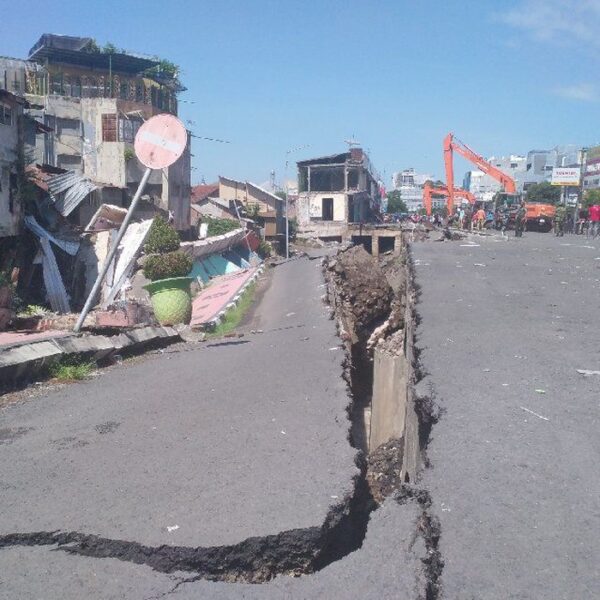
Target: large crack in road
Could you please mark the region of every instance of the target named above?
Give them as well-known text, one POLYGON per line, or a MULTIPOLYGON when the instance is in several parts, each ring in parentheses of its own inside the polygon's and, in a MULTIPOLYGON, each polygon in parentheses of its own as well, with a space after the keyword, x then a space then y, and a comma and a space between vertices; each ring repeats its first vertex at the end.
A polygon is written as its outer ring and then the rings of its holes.
MULTIPOLYGON (((410 260, 405 256, 403 262, 403 276, 407 284, 399 288, 400 298, 389 291, 373 289, 372 280, 363 288, 369 299, 363 308, 362 320, 352 334, 348 334, 349 318, 356 318, 360 283, 351 281, 353 314, 349 315, 339 302, 333 302, 330 315, 336 319, 345 348, 344 374, 350 398, 348 409, 351 420, 348 441, 357 451, 358 474, 353 478, 352 491, 330 509, 322 526, 291 529, 272 535, 250 537, 236 544, 212 546, 150 545, 75 531, 46 531, 0 535, 0 548, 19 546, 52 546, 71 555, 96 558, 110 558, 150 567, 158 572, 170 574, 184 572, 194 574, 184 582, 203 580, 225 582, 264 583, 279 575, 296 576, 314 574, 360 548, 364 542, 371 514, 388 498, 400 505, 411 503, 417 505, 419 515, 414 524, 414 539, 422 538, 425 552, 419 559, 423 566, 422 586, 415 597, 433 600, 438 599, 443 565, 439 549, 440 529, 438 520, 431 512, 431 500, 427 491, 403 482, 399 476, 402 469, 402 440, 385 448, 377 461, 372 459, 378 451, 369 455, 366 445, 364 410, 369 405, 373 378, 372 350, 367 343, 382 324, 393 322, 381 335, 389 337, 405 323, 393 316, 395 307, 409 305, 410 320, 418 321, 415 309, 416 291, 410 260), (382 477, 387 483, 381 486, 382 477)), ((420 394, 415 400, 415 409, 418 416, 419 451, 425 453, 431 428, 438 416, 432 394, 420 394)), ((415 377, 408 383, 413 388, 421 376, 417 348, 412 366, 415 377)), ((335 281, 329 278, 329 298, 339 298, 340 292, 335 281)), ((325 269, 340 274, 339 259, 326 264, 325 269)))

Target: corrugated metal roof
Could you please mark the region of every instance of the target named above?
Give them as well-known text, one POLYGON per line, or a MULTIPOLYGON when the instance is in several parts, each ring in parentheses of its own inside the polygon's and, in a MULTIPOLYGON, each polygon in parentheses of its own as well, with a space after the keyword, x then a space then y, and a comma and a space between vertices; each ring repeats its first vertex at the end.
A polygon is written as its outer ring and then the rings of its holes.
POLYGON ((93 191, 98 188, 95 184, 78 173, 73 171, 68 171, 65 173, 53 176, 47 180, 48 190, 54 202, 55 207, 63 216, 67 216, 93 191))

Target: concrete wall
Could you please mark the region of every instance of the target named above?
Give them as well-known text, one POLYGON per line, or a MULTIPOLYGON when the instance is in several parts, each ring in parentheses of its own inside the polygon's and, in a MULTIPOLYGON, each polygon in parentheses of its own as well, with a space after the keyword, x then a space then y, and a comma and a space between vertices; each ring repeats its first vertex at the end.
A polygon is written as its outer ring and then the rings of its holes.
POLYGON ((393 438, 403 438, 405 431, 405 425, 407 402, 408 374, 409 370, 406 358, 403 353, 395 354, 377 346, 374 352, 374 374, 369 444, 369 448, 374 449, 393 438))
POLYGON ((347 218, 347 197, 345 193, 327 192, 304 192, 300 194, 296 203, 298 220, 300 226, 309 225, 313 219, 322 219, 322 202, 323 198, 333 198, 333 221, 338 222, 346 222, 347 218))

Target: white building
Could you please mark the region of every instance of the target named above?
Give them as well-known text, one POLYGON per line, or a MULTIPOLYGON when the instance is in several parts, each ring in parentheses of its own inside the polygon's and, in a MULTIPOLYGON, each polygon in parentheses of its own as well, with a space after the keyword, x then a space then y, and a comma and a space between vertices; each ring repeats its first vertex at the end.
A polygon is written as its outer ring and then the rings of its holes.
MULTIPOLYGON (((503 187, 497 180, 477 169, 466 173, 463 182, 463 188, 476 196, 477 200, 486 202, 492 200, 495 193, 503 191, 503 187)), ((523 179, 526 172, 527 160, 526 156, 516 155, 511 155, 506 157, 491 157, 487 159, 489 163, 514 179, 517 184, 518 189, 522 186, 523 179)))
POLYGON ((423 208, 423 186, 425 182, 433 180, 433 175, 429 174, 417 173, 412 167, 399 172, 395 172, 392 176, 393 188, 400 191, 402 200, 406 203, 407 208, 409 212, 415 212, 423 208))

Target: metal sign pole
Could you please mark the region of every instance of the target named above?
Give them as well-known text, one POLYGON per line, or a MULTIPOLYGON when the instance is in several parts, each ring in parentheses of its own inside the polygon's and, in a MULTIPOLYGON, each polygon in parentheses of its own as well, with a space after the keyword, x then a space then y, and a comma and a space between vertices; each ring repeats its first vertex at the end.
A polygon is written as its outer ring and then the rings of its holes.
POLYGON ((117 237, 106 259, 82 310, 74 328, 74 332, 79 332, 87 315, 89 312, 99 291, 111 263, 116 253, 121 240, 123 237, 135 210, 137 204, 142 194, 152 170, 151 168, 147 168, 144 173, 133 198, 131 204, 118 232, 117 237))

